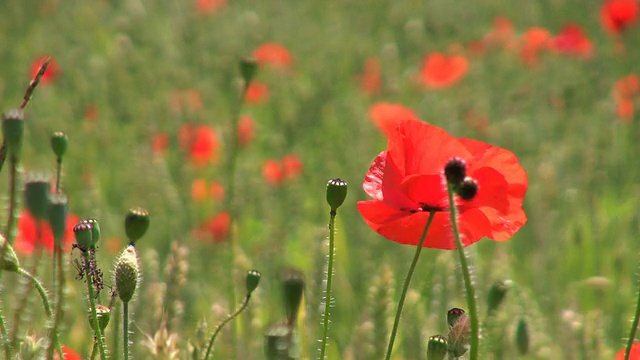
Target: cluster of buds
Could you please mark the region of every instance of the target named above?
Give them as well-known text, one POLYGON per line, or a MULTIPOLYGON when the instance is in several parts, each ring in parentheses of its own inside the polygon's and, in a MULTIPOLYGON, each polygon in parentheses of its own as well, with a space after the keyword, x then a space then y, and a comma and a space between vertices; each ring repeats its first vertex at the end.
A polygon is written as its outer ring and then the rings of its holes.
POLYGON ((446 337, 441 335, 436 335, 429 338, 427 349, 427 356, 429 360, 444 360, 448 354, 457 359, 464 355, 467 351, 469 347, 470 325, 469 319, 464 310, 459 308, 452 308, 447 313, 447 319, 449 331, 446 337))
POLYGON ((445 175, 448 184, 452 186, 455 193, 464 200, 468 201, 474 198, 478 191, 478 182, 474 179, 472 177, 466 176, 466 171, 467 165, 465 160, 458 157, 454 157, 446 163, 444 171, 445 175))

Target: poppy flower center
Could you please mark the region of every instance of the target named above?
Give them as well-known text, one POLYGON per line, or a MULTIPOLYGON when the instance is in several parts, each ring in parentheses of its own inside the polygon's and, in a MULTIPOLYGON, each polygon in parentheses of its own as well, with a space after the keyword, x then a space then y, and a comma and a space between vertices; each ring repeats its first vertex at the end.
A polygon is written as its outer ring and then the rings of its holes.
POLYGON ((419 212, 432 212, 430 211, 439 212, 446 212, 450 209, 446 208, 448 207, 431 206, 425 203, 421 202, 419 204, 420 206, 416 209, 402 209, 402 211, 407 211, 412 214, 419 212))

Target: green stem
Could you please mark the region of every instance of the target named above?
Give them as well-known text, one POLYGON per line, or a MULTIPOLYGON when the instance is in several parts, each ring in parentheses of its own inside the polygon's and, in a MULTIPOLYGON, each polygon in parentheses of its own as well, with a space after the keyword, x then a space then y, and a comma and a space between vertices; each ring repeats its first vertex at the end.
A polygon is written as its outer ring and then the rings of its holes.
POLYGON ((235 312, 231 314, 219 324, 217 326, 211 338, 205 355, 204 360, 207 360, 210 355, 213 348, 213 345, 217 336, 221 330, 223 326, 240 314, 244 309, 248 306, 251 295, 250 293, 247 293, 244 300, 242 304, 235 312))
POLYGON ((11 348, 7 331, 6 324, 1 312, 0 313, 0 332, 2 335, 2 340, 6 359, 10 359, 11 357, 11 348))
POLYGON ((624 360, 629 360, 631 349, 635 340, 636 333, 640 319, 640 291, 638 291, 638 297, 633 322, 631 327, 625 352, 624 360))
POLYGON ((328 338, 328 334, 330 311, 330 307, 332 299, 332 288, 333 270, 335 250, 335 223, 336 211, 330 211, 329 234, 329 247, 327 277, 327 282, 324 302, 325 304, 323 318, 323 331, 322 335, 319 360, 323 360, 325 357, 326 345, 328 338))
POLYGON ((55 191, 56 193, 60 193, 61 189, 60 187, 61 181, 62 161, 62 158, 58 157, 60 158, 57 158, 57 163, 56 182, 55 191))
POLYGON ((447 187, 452 228, 456 245, 456 249, 461 267, 463 277, 465 286, 466 298, 471 330, 470 333, 470 343, 469 360, 477 360, 479 351, 479 323, 475 291, 471 277, 470 267, 464 247, 460 237, 457 221, 457 210, 454 198, 454 190, 452 185, 448 183, 447 187))
MULTIPOLYGON (((63 305, 65 281, 65 277, 64 268, 62 267, 63 251, 62 246, 63 238, 56 238, 54 241, 54 275, 57 271, 57 282, 54 281, 54 286, 57 294, 57 298, 56 300, 54 321, 50 336, 50 342, 48 350, 48 358, 53 358, 53 348, 52 344, 58 337, 58 331, 63 318, 64 310, 63 305), (56 283, 58 287, 55 287, 56 283)), ((60 357, 62 358, 62 353, 60 353, 60 357)), ((56 280, 55 275, 54 280, 56 280)))
POLYGON ((129 315, 128 306, 129 302, 124 302, 123 300, 123 350, 124 348, 123 355, 123 359, 125 360, 129 360, 129 332, 128 328, 129 322, 129 315))
POLYGON ((92 317, 95 340, 98 344, 98 347, 100 351, 101 360, 106 360, 106 352, 104 344, 104 341, 101 329, 99 325, 98 318, 96 310, 96 306, 95 297, 93 286, 93 276, 90 270, 90 258, 89 251, 83 253, 85 264, 85 269, 87 288, 89 300, 90 309, 92 317))
POLYGON ((419 242, 416 248, 415 254, 404 282, 402 291, 395 317, 385 358, 387 360, 391 359, 392 352, 400 320, 401 315, 408 290, 411 280, 419 259, 428 230, 435 216, 435 211, 431 210, 419 242))
POLYGON ((93 360, 94 360, 98 352, 98 345, 96 341, 94 340, 91 353, 90 355, 90 359, 93 360))

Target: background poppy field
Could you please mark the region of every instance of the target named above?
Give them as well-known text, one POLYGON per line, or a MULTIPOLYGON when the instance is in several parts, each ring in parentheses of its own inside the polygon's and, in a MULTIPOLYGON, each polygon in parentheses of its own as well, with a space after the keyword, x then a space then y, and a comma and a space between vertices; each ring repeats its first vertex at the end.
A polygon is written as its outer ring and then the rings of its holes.
MULTIPOLYGON (((156 345, 163 341, 183 359, 210 336, 213 326, 239 304, 230 302, 230 288, 236 286, 236 301, 242 298, 245 271, 256 268, 264 275, 247 311, 219 336, 216 358, 261 359, 266 329, 284 318, 280 281, 283 271, 300 271, 306 279, 304 303, 298 324, 300 359, 317 357, 329 209, 325 201, 326 181, 339 177, 349 183, 348 198, 339 211, 329 358, 379 359, 386 346, 397 297, 414 250, 379 237, 362 221, 355 204, 366 197, 360 186, 371 161, 387 144, 375 123, 378 116, 401 116, 406 109, 455 136, 480 140, 513 151, 527 172, 530 185, 523 205, 529 222, 506 243, 484 239, 469 247, 484 322, 487 292, 496 281, 507 281, 509 290, 490 327, 482 330, 486 359, 611 359, 624 346, 636 302, 640 223, 640 140, 640 27, 637 0, 587 1, 568 0, 507 3, 495 0, 460 3, 445 1, 298 1, 152 0, 76 1, 0 1, 0 111, 17 107, 32 76, 48 54, 54 59, 27 108, 23 172, 54 175, 55 159, 48 142, 53 131, 64 131, 70 139, 62 183, 75 219, 97 217, 102 229, 97 261, 109 284, 113 259, 125 245, 124 215, 130 207, 143 206, 151 212, 151 229, 138 243, 143 277, 133 304, 133 359, 159 358, 156 345), (253 56, 260 68, 244 97, 240 96, 239 60, 253 56), (520 356, 515 343, 516 326, 522 318, 529 326, 529 353, 520 356), (233 199, 229 200, 229 171, 233 171, 233 199), (241 101, 236 129, 232 120, 241 101), (382 107, 382 102, 406 107, 382 107), (226 206, 235 205, 235 218, 226 206), (236 167, 226 166, 232 155, 236 167)), ((446 331, 445 311, 466 305, 454 252, 425 248, 408 296, 394 359, 426 359, 427 338, 446 331)), ((62 343, 85 358, 92 347, 82 282, 73 280, 76 271, 68 265, 69 288, 62 343)), ((25 308, 23 330, 29 336, 45 336, 44 314, 35 295, 25 307, 18 300, 20 281, 9 273, 2 278, 1 304, 8 319, 15 308, 25 308)), ((50 243, 35 244, 28 212, 22 214, 15 248, 25 268, 35 264, 46 286, 51 276, 50 243)), ((6 169, 0 175, 3 202, 8 184, 6 169)))

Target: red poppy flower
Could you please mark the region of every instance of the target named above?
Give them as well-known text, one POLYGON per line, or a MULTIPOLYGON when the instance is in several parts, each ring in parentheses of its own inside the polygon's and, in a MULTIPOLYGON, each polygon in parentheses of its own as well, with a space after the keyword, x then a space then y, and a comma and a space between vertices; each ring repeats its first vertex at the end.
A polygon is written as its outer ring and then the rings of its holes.
POLYGON ((168 134, 164 133, 158 133, 153 137, 152 142, 152 150, 154 154, 161 155, 165 152, 168 146, 169 142, 169 138, 168 134))
POLYGON ((435 52, 426 56, 423 62, 422 69, 420 76, 420 82, 424 85, 430 88, 437 89, 446 88, 452 86, 457 83, 466 75, 469 66, 467 59, 461 56, 455 55, 447 55, 435 52))
POLYGON ((631 98, 640 95, 640 77, 636 74, 632 73, 617 80, 614 87, 614 94, 616 97, 631 98))
POLYGON ((525 64, 533 66, 537 64, 541 52, 549 47, 549 41, 551 37, 550 33, 545 29, 538 27, 532 27, 523 34, 520 52, 521 59, 525 64))
POLYGON ((98 120, 99 116, 99 110, 96 104, 94 103, 90 103, 85 106, 84 113, 84 118, 88 121, 90 122, 94 122, 98 120))
MULTIPOLYGON (((47 69, 44 74, 40 80, 40 85, 45 85, 50 83, 54 81, 60 72, 60 68, 53 58, 52 58, 47 69)), ((40 57, 33 62, 31 68, 31 77, 35 78, 40 68, 45 61, 46 57, 40 57)))
POLYGON ((303 165, 301 159, 295 154, 290 154, 283 157, 282 162, 282 167, 285 177, 290 180, 294 179, 302 173, 303 169, 303 165))
POLYGON ((231 221, 231 217, 229 213, 224 211, 219 213, 211 218, 204 224, 203 228, 211 237, 214 243, 217 243, 225 241, 229 235, 231 221))
POLYGON ((227 1, 225 0, 196 0, 195 4, 196 10, 200 13, 207 15, 211 14, 216 12, 226 5, 227 1))
POLYGON ((412 110, 405 107, 403 105, 387 103, 378 103, 373 105, 369 109, 369 115, 373 122, 380 131, 387 136, 390 136, 394 130, 395 131, 397 119, 418 119, 418 117, 414 114, 412 110))
POLYGON ((207 198, 208 194, 208 187, 206 182, 207 181, 201 178, 197 178, 199 179, 195 179, 192 183, 191 190, 191 196, 193 200, 199 202, 203 201, 207 198))
POLYGON ((283 46, 279 44, 275 43, 265 43, 254 49, 253 56, 258 64, 265 66, 270 66, 278 68, 288 68, 292 61, 292 57, 287 49, 283 46))
POLYGON ((252 141, 254 137, 254 120, 249 115, 244 115, 239 119, 237 131, 238 143, 240 147, 244 147, 248 145, 252 141))
POLYGON ((382 88, 382 78, 380 64, 379 60, 376 58, 368 58, 364 63, 362 72, 359 77, 360 81, 360 87, 363 92, 370 95, 374 95, 379 93, 382 88))
MULTIPOLYGON (((38 220, 31 215, 28 210, 23 209, 18 220, 18 232, 15 241, 14 249, 19 252, 26 255, 31 255, 36 248, 43 248, 53 252, 54 250, 54 239, 52 230, 48 221, 41 221, 42 233, 39 239, 37 226, 38 220)), ((67 218, 66 230, 64 236, 64 250, 69 251, 75 238, 72 228, 81 220, 76 216, 70 213, 67 218)))
POLYGON ((410 118, 397 120, 395 131, 388 136, 388 149, 380 153, 374 160, 364 179, 363 189, 373 200, 358 202, 358 209, 367 224, 375 231, 386 238, 399 243, 417 245, 431 209, 436 211, 432 224, 428 231, 424 247, 444 249, 456 249, 451 226, 447 193, 443 170, 449 160, 455 157, 463 158, 467 164, 466 174, 478 182, 478 192, 472 200, 467 201, 457 198, 458 223, 463 243, 466 247, 486 236, 497 241, 506 241, 525 224, 527 219, 521 205, 528 186, 526 173, 512 152, 474 140, 454 138, 438 127, 410 118))
POLYGON ((509 43, 513 40, 515 32, 514 31, 514 27, 512 23, 509 19, 505 17, 499 16, 494 19, 493 23, 493 27, 492 31, 485 35, 483 40, 488 46, 493 47, 500 46, 507 47, 509 43))
MULTIPOLYGON (((62 349, 64 360, 82 360, 81 356, 71 349, 65 346, 62 346, 62 349)), ((60 359, 58 354, 57 351, 54 355, 54 360, 58 360, 60 359)))
POLYGON ((256 81, 252 81, 246 91, 245 96, 245 101, 250 104, 259 104, 264 102, 268 100, 269 96, 269 90, 266 84, 256 81))
POLYGON ((561 32, 551 39, 549 43, 550 47, 559 53, 570 55, 576 55, 585 58, 590 58, 593 54, 593 44, 584 33, 581 27, 575 24, 566 24, 561 31, 561 32))
MULTIPOLYGON (((640 360, 640 342, 635 342, 632 346, 629 358, 629 360, 640 360)), ((626 348, 626 347, 616 353, 615 358, 614 360, 623 360, 625 356, 626 348)))
POLYGON ((263 169, 263 175, 265 179, 269 185, 274 186, 280 185, 283 181, 285 176, 284 170, 281 164, 276 160, 271 159, 264 162, 263 169))
POLYGON ((639 10, 639 5, 637 0, 607 0, 600 9, 600 16, 601 22, 605 30, 612 35, 617 35, 633 24, 638 21, 639 10))
POLYGON ((214 200, 221 201, 224 197, 224 190, 223 186, 219 183, 213 181, 210 185, 209 189, 210 195, 214 200))
POLYGON ((629 123, 633 119, 635 112, 635 106, 633 101, 627 98, 619 98, 615 100, 616 104, 616 112, 618 117, 622 123, 629 123))
POLYGON ((190 124, 184 124, 181 128, 179 134, 179 142, 183 148, 188 150, 192 163, 197 166, 205 166, 212 162, 216 162, 218 159, 218 153, 220 144, 216 132, 211 128, 205 125, 200 125, 196 127, 190 124))

